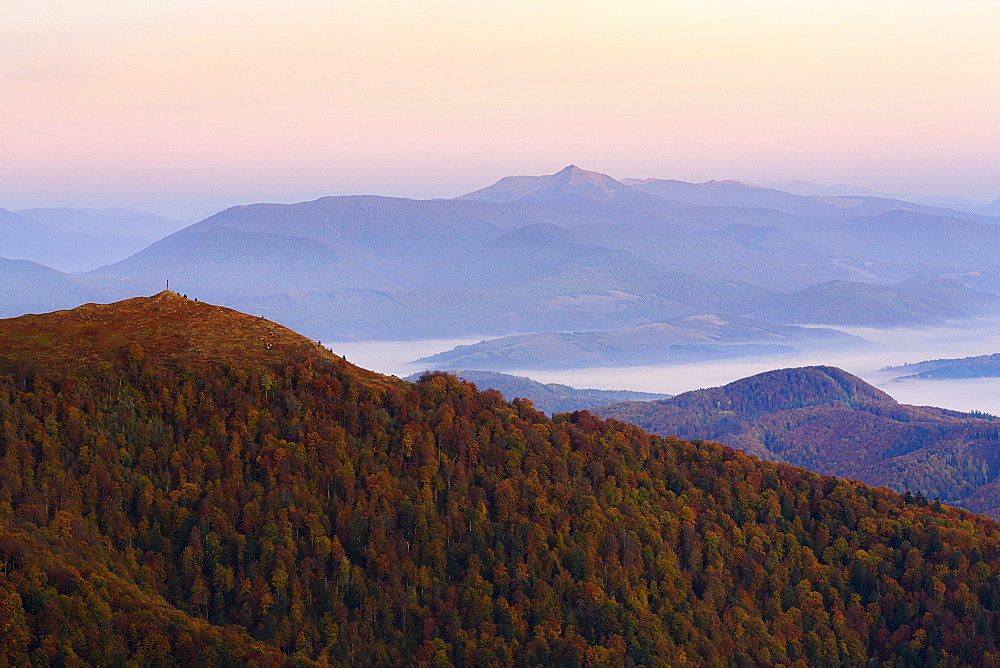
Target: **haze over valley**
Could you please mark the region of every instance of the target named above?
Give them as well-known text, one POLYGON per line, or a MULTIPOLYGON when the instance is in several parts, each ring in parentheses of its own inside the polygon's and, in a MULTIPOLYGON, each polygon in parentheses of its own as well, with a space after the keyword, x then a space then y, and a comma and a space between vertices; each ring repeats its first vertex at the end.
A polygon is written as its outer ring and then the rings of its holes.
MULTIPOLYGON (((401 375, 426 367, 516 371, 552 381, 571 377, 576 385, 675 393, 720 380, 735 380, 737 369, 758 371, 801 363, 841 363, 852 372, 884 383, 875 370, 885 366, 952 355, 952 339, 970 341, 962 354, 989 354, 993 343, 983 319, 1000 315, 1000 220, 969 206, 954 209, 873 195, 805 195, 733 181, 688 182, 659 179, 617 179, 571 165, 551 175, 509 177, 455 199, 421 200, 375 196, 336 196, 294 204, 254 204, 232 207, 190 225, 134 210, 33 209, 2 213, 0 231, 11 258, 0 260, 0 315, 10 316, 152 293, 167 285, 190 296, 272 319, 332 346, 379 348, 377 341, 462 340, 463 349, 427 345, 429 358, 399 360, 401 375), (908 336, 934 331, 945 334, 916 349, 906 343, 908 336), (647 367, 646 378, 633 369, 617 376, 606 367, 647 367), (724 360, 721 374, 711 371, 716 360, 724 360), (574 376, 552 375, 570 369, 581 370, 574 376)), ((971 405, 965 392, 938 390, 955 408, 999 409, 997 395, 979 385, 971 405)), ((897 392, 926 392, 919 384, 898 383, 897 392)), ((395 372, 385 360, 371 359, 372 368, 395 372)))

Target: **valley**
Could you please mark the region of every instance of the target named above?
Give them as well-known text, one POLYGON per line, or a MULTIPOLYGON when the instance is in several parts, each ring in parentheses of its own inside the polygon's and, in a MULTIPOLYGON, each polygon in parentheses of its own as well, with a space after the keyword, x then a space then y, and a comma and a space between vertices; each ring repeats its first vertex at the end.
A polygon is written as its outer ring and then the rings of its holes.
MULTIPOLYGON (((941 356, 960 358, 1000 349, 1000 322, 994 319, 976 319, 935 326, 881 328, 861 327, 840 327, 836 329, 869 342, 869 346, 841 349, 822 349, 803 353, 681 364, 589 367, 568 369, 508 368, 504 372, 528 377, 546 383, 559 383, 579 388, 624 389, 672 394, 720 385, 773 369, 799 366, 828 365, 842 368, 887 392, 902 403, 1000 414, 1000 379, 936 379, 932 382, 923 379, 899 378, 907 370, 887 371, 883 367, 910 364, 941 356)), ((457 347, 479 344, 484 338, 389 342, 373 341, 325 344, 363 366, 402 377, 436 367, 416 359, 450 352, 457 347)))

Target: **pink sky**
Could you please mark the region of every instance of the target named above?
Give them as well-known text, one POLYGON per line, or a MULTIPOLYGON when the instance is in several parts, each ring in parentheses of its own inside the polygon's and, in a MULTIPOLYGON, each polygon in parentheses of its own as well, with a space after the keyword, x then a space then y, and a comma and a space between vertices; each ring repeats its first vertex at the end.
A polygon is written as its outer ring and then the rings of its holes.
POLYGON ((1000 4, 991 0, 793 0, 591 1, 337 1, 177 0, 167 3, 127 0, 8 0, 0 5, 0 204, 10 201, 85 201, 108 205, 181 197, 258 196, 361 192, 413 196, 452 196, 487 185, 503 175, 551 173, 570 163, 618 177, 854 183, 886 191, 959 195, 989 201, 1000 195, 1000 4))

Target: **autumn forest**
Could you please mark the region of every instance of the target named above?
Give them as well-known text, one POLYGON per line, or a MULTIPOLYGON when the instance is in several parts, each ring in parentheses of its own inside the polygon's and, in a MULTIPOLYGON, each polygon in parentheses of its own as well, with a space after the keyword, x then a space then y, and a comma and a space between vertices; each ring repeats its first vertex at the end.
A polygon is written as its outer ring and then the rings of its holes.
MULTIPOLYGON (((927 500, 754 458, 713 443, 665 438, 581 411, 548 418, 526 401, 509 401, 447 374, 429 374, 415 384, 366 372, 324 351, 260 363, 236 357, 227 363, 185 361, 182 350, 131 346, 88 370, 6 360, 0 393, 0 653, 11 665, 192 665, 383 665, 403 662, 427 665, 862 665, 873 661, 909 665, 989 665, 1000 661, 1000 528, 992 520, 927 500)), ((214 309, 221 329, 232 312, 214 309)))

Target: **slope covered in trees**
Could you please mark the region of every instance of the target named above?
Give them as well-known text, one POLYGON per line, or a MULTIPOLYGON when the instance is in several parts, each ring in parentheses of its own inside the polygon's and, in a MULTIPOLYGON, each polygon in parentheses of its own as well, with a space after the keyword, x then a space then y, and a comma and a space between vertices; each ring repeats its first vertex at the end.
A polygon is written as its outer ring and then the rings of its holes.
POLYGON ((594 410, 601 415, 628 421, 662 435, 717 440, 729 446, 771 460, 786 462, 825 474, 850 477, 873 485, 884 485, 901 492, 910 491, 1000 517, 1000 501, 983 489, 1000 475, 1000 422, 945 409, 898 404, 886 393, 835 367, 804 367, 767 372, 715 388, 684 393, 662 401, 621 403, 594 410))
MULTIPOLYGON (((628 665, 942 663, 995 664, 1000 658, 1000 526, 972 513, 746 456, 717 444, 663 438, 582 412, 548 418, 523 401, 509 402, 448 375, 429 375, 416 385, 363 372, 306 341, 279 359, 237 354, 229 361, 193 357, 164 343, 147 350, 105 342, 103 365, 58 364, 56 352, 19 365, 10 321, 0 321, 0 357, 9 363, 0 384, 0 635, 3 656, 15 663, 275 663, 578 664, 628 665)), ((230 320, 229 312, 177 299, 170 318, 141 320, 186 334, 186 347, 212 348, 230 320)), ((37 321, 34 336, 66 330, 71 313, 37 321)), ((124 316, 114 327, 126 339, 140 334, 124 316)))
MULTIPOLYGON (((667 398, 672 395, 625 390, 580 389, 557 383, 542 383, 525 376, 517 376, 493 371, 449 369, 445 371, 473 383, 480 389, 494 389, 500 392, 508 399, 522 398, 530 400, 534 407, 548 414, 591 409, 622 401, 648 401, 667 398)), ((405 379, 417 382, 424 373, 415 373, 405 379)))

